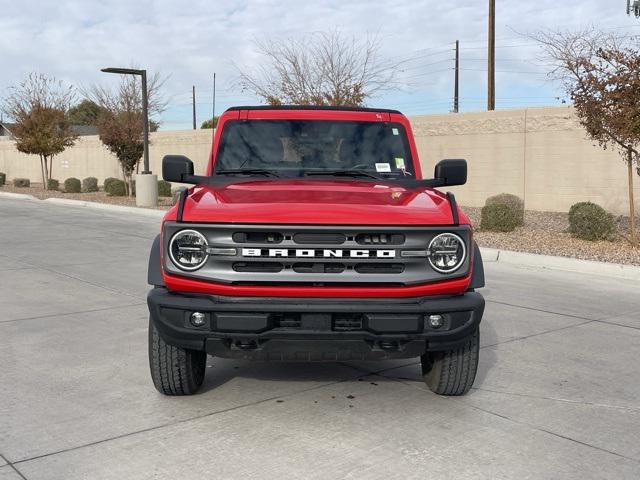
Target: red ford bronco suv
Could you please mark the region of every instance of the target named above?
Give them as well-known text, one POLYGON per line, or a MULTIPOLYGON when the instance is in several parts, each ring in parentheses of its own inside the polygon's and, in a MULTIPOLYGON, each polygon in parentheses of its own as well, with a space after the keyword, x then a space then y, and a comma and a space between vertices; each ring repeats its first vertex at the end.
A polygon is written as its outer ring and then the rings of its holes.
POLYGON ((433 179, 422 179, 419 159, 408 119, 398 111, 360 108, 280 107, 234 107, 220 117, 205 176, 194 175, 193 163, 185 156, 169 155, 162 160, 164 180, 195 185, 183 191, 176 205, 167 212, 150 254, 148 280, 153 289, 148 293, 150 369, 155 388, 167 395, 193 395, 203 383, 207 356, 284 361, 345 361, 420 357, 425 381, 436 394, 461 395, 470 390, 476 374, 479 348, 479 326, 484 308, 484 298, 474 290, 484 285, 483 263, 467 216, 458 208, 454 195, 435 188, 466 183, 467 167, 465 160, 443 160, 436 165, 433 179))

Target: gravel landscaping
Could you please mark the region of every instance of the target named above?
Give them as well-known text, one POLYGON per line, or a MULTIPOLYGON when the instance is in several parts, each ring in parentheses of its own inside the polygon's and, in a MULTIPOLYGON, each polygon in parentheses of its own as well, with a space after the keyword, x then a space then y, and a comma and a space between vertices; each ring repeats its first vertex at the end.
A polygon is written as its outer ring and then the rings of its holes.
MULTIPOLYGON (((41 184, 32 183, 30 187, 15 187, 10 184, 6 184, 0 188, 0 192, 7 192, 25 194, 31 195, 39 199, 54 198, 64 198, 68 199, 103 203, 130 206, 136 206, 135 197, 119 196, 109 196, 102 190, 97 192, 79 193, 66 193, 59 191, 47 190, 43 190, 41 184)), ((168 209, 173 203, 171 197, 159 197, 158 202, 158 209, 168 209)))
MULTIPOLYGON (((593 242, 574 238, 567 232, 569 225, 567 213, 525 211, 525 225, 509 233, 485 232, 479 230, 481 208, 463 207, 476 229, 474 236, 479 245, 483 247, 548 255, 570 257, 589 260, 636 265, 640 266, 640 248, 632 248, 628 241, 620 235, 615 241, 597 241, 593 242)), ((628 218, 621 216, 618 220, 618 231, 623 235, 628 235, 629 231, 628 218)))

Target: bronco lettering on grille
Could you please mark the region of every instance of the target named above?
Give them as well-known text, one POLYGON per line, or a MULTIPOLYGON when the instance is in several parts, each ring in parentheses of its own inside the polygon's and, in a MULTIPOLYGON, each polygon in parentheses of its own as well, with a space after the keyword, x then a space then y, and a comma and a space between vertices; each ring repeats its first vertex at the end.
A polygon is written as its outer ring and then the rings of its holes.
POLYGON ((326 258, 395 258, 396 254, 395 250, 377 250, 355 249, 351 250, 339 249, 286 249, 278 248, 272 249, 250 248, 242 248, 242 256, 247 257, 282 257, 313 258, 319 257, 326 258))

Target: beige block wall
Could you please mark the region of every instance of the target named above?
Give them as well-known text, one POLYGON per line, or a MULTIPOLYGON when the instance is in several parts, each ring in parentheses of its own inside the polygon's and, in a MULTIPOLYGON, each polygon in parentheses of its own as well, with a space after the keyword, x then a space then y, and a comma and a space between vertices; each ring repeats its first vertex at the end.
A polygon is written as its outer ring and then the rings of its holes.
MULTIPOLYGON (((100 183, 107 177, 113 177, 122 178, 116 157, 109 152, 100 141, 97 135, 80 137, 75 146, 53 158, 53 177, 62 181, 67 178, 74 177, 81 179, 90 176, 97 177, 100 183)), ((150 168, 153 173, 161 174, 161 162, 164 155, 169 154, 181 154, 186 155, 194 161, 196 173, 204 173, 209 156, 211 146, 212 130, 190 130, 188 131, 178 131, 158 132, 150 134, 150 168)), ((0 171, 6 173, 9 180, 18 177, 30 178, 32 182, 41 182, 40 164, 38 156, 21 154, 15 150, 14 142, 5 140, 0 142, 0 171)))
MULTIPOLYGON (((465 186, 451 188, 461 204, 481 207, 488 196, 503 192, 516 194, 525 200, 526 208, 533 210, 566 212, 572 204, 588 200, 599 204, 615 214, 628 214, 627 167, 617 150, 604 150, 586 138, 586 133, 576 120, 571 107, 553 107, 410 117, 415 134, 424 176, 431 175, 436 161, 445 158, 466 158, 469 166, 469 180, 465 186)), ((640 200, 640 177, 634 175, 635 197, 640 200)))
MULTIPOLYGON (((570 107, 557 107, 421 116, 411 118, 424 176, 431 175, 436 161, 445 158, 466 158, 469 165, 469 180, 465 186, 451 188, 462 205, 482 206, 488 196, 504 192, 515 194, 523 198, 528 209, 550 211, 567 211, 573 203, 590 200, 617 214, 626 214, 628 210, 626 165, 617 151, 602 149, 586 138, 586 134, 577 122, 570 107)), ((94 175, 101 182, 108 176, 120 177, 117 160, 104 148, 97 136, 81 137, 76 145, 54 159, 54 177, 63 180, 70 177, 83 178, 94 175)), ((185 154, 195 162, 196 173, 204 173, 211 145, 211 130, 159 132, 151 134, 150 161, 152 172, 160 174, 162 157, 167 154, 185 154)), ((35 182, 41 180, 38 157, 19 154, 11 141, 3 140, 0 144, 0 172, 5 172, 9 178, 26 177, 35 182)), ((634 176, 636 197, 640 199, 640 177, 634 176)))

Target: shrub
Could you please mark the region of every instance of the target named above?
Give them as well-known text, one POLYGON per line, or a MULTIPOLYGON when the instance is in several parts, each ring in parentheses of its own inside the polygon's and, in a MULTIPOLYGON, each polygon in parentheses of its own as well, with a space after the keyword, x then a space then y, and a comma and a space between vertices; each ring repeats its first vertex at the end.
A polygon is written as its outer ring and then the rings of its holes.
POLYGON ((0 186, 3 186, 6 182, 6 174, 2 172, 0 172, 0 186))
POLYGON ((88 177, 82 180, 82 191, 85 192, 96 192, 99 190, 98 187, 98 182, 97 178, 93 177, 88 177))
POLYGON ((59 181, 55 179, 48 179, 47 182, 47 189, 49 190, 53 190, 55 191, 59 189, 59 181))
POLYGON ((14 177, 13 182, 14 187, 24 188, 29 187, 30 187, 30 180, 25 178, 15 178, 14 177))
POLYGON ((158 183, 158 195, 161 197, 170 197, 172 196, 171 189, 171 183, 167 181, 163 180, 159 180, 158 183))
POLYGON ((121 180, 116 179, 113 181, 109 182, 108 186, 108 190, 106 190, 108 196, 125 196, 126 194, 125 182, 121 180))
POLYGON ((506 205, 514 214, 517 220, 517 226, 521 226, 524 225, 524 201, 516 195, 506 193, 502 193, 488 198, 485 203, 486 206, 499 205, 506 205))
POLYGON ((113 177, 106 177, 103 183, 104 191, 107 192, 108 192, 108 188, 110 183, 111 183, 114 181, 118 181, 118 179, 113 177))
POLYGON ((81 181, 75 177, 71 177, 71 178, 66 179, 64 183, 64 191, 67 193, 80 193, 81 191, 81 181))
POLYGON ((27 178, 14 178, 13 181, 13 186, 15 187, 24 188, 29 187, 31 186, 31 182, 32 181, 27 178))
POLYGON ((614 216, 606 211, 598 205, 590 202, 580 202, 572 206, 569 212, 569 231, 574 237, 591 241, 612 239, 616 232, 616 226, 614 216))
POLYGON ((504 232, 511 232, 520 224, 518 214, 510 207, 504 204, 495 204, 491 205, 487 205, 481 209, 481 220, 480 229, 482 230, 504 232))

